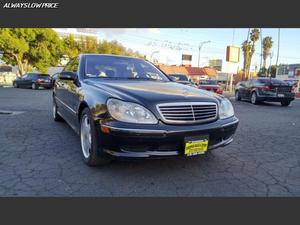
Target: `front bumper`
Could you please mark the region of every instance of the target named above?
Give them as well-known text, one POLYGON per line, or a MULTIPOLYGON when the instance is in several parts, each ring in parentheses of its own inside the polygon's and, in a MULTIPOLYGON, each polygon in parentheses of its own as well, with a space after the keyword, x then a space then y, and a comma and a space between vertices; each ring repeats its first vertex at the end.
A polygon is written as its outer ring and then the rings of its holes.
POLYGON ((225 146, 231 143, 239 122, 235 116, 230 118, 216 121, 211 123, 194 125, 167 125, 162 123, 158 125, 145 125, 141 126, 135 125, 129 128, 115 121, 105 124, 99 124, 99 129, 104 128, 110 132, 106 133, 100 131, 102 143, 102 147, 105 153, 110 156, 117 157, 147 158, 150 157, 167 157, 184 155, 185 138, 190 137, 199 137, 208 135, 209 139, 209 144, 208 149, 211 150, 216 148, 225 146))

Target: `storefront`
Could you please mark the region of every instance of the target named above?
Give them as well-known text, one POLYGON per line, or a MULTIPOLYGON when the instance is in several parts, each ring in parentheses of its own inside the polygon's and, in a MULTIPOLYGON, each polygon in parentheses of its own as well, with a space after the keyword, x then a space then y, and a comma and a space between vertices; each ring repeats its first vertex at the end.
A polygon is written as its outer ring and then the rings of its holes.
POLYGON ((290 64, 288 65, 282 65, 278 67, 276 78, 282 80, 292 83, 294 83, 296 87, 295 90, 297 98, 298 97, 300 97, 300 64, 290 64))

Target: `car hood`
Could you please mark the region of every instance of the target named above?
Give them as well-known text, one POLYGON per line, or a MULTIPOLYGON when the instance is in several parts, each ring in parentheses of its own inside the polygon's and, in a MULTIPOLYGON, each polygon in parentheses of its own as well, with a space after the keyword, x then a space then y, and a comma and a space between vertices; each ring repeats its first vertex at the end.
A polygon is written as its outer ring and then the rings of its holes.
POLYGON ((126 101, 130 101, 139 103, 143 105, 151 105, 160 103, 171 102, 177 102, 181 101, 185 102, 190 101, 188 102, 201 101, 216 102, 219 100, 215 97, 219 96, 210 92, 174 82, 147 81, 118 80, 109 80, 89 79, 85 82, 88 84, 101 89, 109 93, 113 97, 121 99, 126 101))

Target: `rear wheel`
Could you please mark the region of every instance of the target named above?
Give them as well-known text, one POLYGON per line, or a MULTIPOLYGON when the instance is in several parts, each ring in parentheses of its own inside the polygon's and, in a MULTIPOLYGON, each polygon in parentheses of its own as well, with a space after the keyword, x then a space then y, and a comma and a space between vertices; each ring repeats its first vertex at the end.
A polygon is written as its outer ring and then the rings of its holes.
POLYGON ((283 106, 289 106, 291 102, 289 101, 282 101, 281 104, 283 106))
POLYGON ((235 100, 240 101, 241 99, 241 97, 239 91, 236 91, 235 94, 235 100))
POLYGON ((15 82, 13 84, 14 89, 15 88, 19 88, 18 84, 15 82))
POLYGON ((89 108, 85 108, 82 113, 81 115, 80 122, 80 136, 81 146, 83 158, 86 164, 90 166, 94 166, 103 165, 108 163, 111 161, 108 159, 103 157, 100 137, 99 132, 96 127, 95 123, 92 118, 89 108))
POLYGON ((34 83, 32 83, 32 86, 31 86, 33 90, 37 90, 38 88, 38 86, 34 83))
POLYGON ((62 117, 58 114, 57 107, 55 100, 53 98, 52 113, 52 114, 54 121, 58 121, 56 122, 60 121, 64 121, 62 117))
POLYGON ((251 103, 253 104, 257 104, 258 103, 257 96, 256 92, 252 92, 251 97, 251 103))

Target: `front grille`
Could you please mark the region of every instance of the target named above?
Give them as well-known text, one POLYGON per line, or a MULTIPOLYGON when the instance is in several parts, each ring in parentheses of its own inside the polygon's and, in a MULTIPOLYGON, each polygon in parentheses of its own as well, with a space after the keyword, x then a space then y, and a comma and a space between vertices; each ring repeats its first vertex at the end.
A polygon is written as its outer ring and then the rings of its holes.
POLYGON ((199 123, 212 121, 216 119, 217 117, 217 105, 216 103, 206 102, 187 102, 183 103, 166 103, 157 105, 157 108, 161 116, 163 121, 167 123, 173 124, 184 123, 182 124, 189 123, 199 123))

